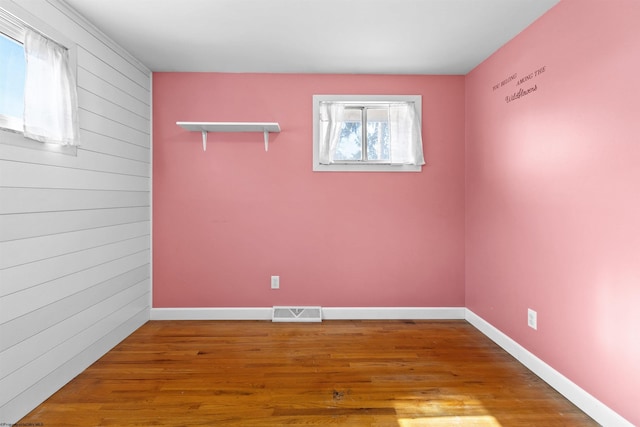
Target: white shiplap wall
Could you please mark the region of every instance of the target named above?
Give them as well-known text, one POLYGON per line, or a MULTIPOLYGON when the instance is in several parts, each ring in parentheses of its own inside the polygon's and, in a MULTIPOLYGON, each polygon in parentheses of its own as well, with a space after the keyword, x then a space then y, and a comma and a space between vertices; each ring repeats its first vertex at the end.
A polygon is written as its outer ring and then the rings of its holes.
POLYGON ((0 423, 14 423, 149 319, 151 283, 150 276, 150 203, 151 175, 150 122, 151 74, 149 70, 109 40, 86 21, 58 0, 0 0, 0 7, 47 24, 76 45, 78 91, 81 144, 76 156, 36 149, 19 135, 0 132, 0 167, 0 423))

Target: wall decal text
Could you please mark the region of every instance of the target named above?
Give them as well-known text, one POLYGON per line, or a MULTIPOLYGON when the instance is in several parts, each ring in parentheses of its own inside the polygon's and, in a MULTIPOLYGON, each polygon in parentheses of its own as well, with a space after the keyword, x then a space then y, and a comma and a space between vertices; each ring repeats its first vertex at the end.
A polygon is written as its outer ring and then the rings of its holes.
POLYGON ((508 103, 517 100, 538 90, 538 85, 536 84, 530 85, 526 88, 520 86, 531 82, 546 71, 546 65, 545 65, 523 76, 519 77, 518 73, 512 74, 493 86, 493 91, 497 90, 506 85, 512 84, 514 82, 518 90, 509 95, 505 96, 505 102, 508 103))

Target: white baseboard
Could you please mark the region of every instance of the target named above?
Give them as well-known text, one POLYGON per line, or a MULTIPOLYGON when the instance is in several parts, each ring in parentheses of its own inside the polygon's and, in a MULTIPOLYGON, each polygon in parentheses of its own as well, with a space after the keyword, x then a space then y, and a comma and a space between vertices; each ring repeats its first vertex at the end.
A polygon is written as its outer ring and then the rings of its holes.
MULTIPOLYGON (((424 307, 322 307, 322 318, 328 320, 412 320, 464 319, 466 311, 463 307, 440 308, 424 307)), ((249 307, 247 308, 151 308, 151 320, 272 320, 272 307, 249 307)))
POLYGON ((530 352, 502 332, 470 310, 466 308, 466 320, 481 332, 501 347, 561 394, 600 424, 609 427, 633 427, 633 425, 611 409, 530 352))
POLYGON ((271 320, 272 316, 272 307, 251 307, 245 308, 225 307, 223 308, 152 308, 150 315, 151 320, 271 320))
POLYGON ((464 319, 466 309, 462 307, 361 307, 323 307, 322 311, 323 319, 332 320, 431 320, 454 319, 464 319))

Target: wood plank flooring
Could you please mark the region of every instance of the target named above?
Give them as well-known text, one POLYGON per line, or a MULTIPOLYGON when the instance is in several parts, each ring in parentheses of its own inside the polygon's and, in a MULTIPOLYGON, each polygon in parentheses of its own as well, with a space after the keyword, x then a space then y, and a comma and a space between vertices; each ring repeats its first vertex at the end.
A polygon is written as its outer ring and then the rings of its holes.
POLYGON ((205 426, 225 425, 246 426, 314 425, 383 426, 597 426, 595 422, 465 321, 327 321, 309 324, 250 321, 150 321, 19 422, 25 425, 62 426, 205 426))

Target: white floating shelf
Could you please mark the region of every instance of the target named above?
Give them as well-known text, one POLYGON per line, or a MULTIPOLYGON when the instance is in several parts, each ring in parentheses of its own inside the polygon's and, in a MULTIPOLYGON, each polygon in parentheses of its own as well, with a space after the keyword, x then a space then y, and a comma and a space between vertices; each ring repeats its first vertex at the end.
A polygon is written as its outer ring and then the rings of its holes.
POLYGON ((196 131, 202 133, 203 143, 203 150, 206 151, 207 137, 207 132, 263 132, 264 136, 265 151, 268 151, 269 136, 269 132, 280 133, 280 127, 278 123, 274 122, 176 122, 176 124, 189 131, 196 131))

